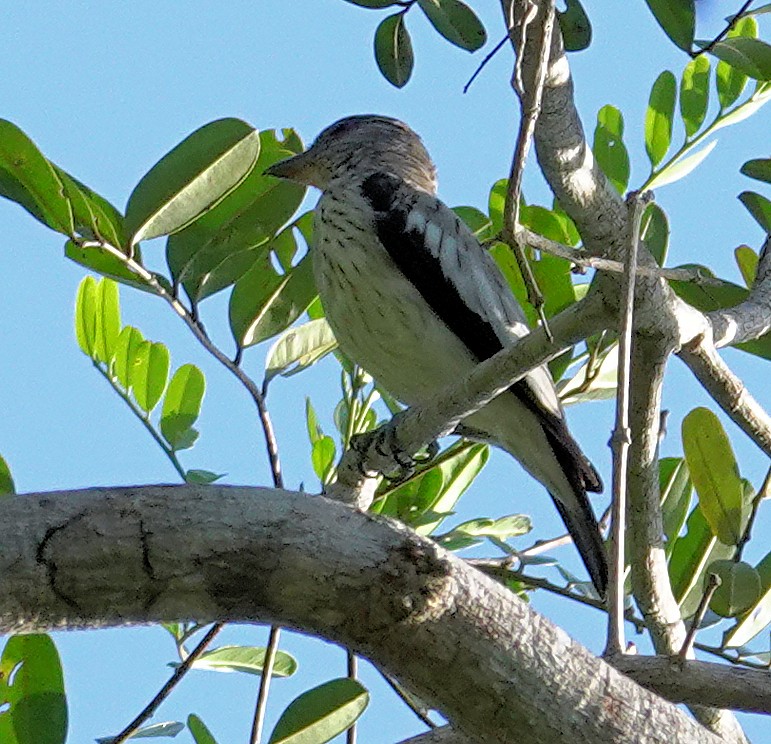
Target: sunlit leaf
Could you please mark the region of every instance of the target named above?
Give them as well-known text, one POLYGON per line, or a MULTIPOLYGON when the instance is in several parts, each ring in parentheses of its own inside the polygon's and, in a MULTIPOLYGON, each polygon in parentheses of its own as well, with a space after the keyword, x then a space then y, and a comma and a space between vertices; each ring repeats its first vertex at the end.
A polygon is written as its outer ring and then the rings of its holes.
POLYGON ((220 473, 215 473, 207 470, 195 469, 191 469, 186 472, 185 477, 185 481, 188 483, 206 485, 213 483, 222 478, 226 474, 220 473))
POLYGON ((729 439, 716 415, 706 408, 699 407, 688 413, 682 424, 683 447, 690 474, 699 498, 699 507, 716 535, 724 545, 737 545, 742 536, 748 512, 744 497, 744 488, 729 439))
POLYGON ((5 495, 11 495, 16 493, 15 486, 11 472, 6 460, 0 455, 0 496, 5 495))
POLYGON ((669 238, 670 232, 668 219, 665 212, 658 203, 652 202, 646 209, 643 215, 640 228, 640 235, 648 250, 659 265, 663 266, 665 262, 669 245, 669 238))
POLYGON ((168 349, 160 342, 142 341, 139 346, 134 357, 134 364, 130 376, 134 397, 141 409, 148 413, 152 411, 160 400, 166 385, 169 371, 170 357, 168 349))
POLYGON ((598 163, 605 174, 619 193, 624 193, 628 185, 630 174, 630 163, 628 153, 623 140, 624 125, 623 116, 619 109, 611 105, 606 105, 597 113, 597 122, 594 134, 593 151, 598 163))
POLYGON ((194 740, 195 744, 217 744, 216 740, 201 719, 196 714, 189 714, 187 721, 187 726, 194 740))
POLYGON ((121 323, 118 288, 115 282, 104 277, 98 283, 95 297, 96 301, 96 320, 94 350, 94 358, 108 365, 113 357, 121 328, 121 323))
POLYGON ((682 458, 662 458, 659 462, 659 476, 662 517, 665 535, 667 539, 666 552, 670 554, 676 540, 684 526, 691 505, 693 486, 686 461, 682 458))
POLYGON ((570 405, 581 402, 611 399, 616 396, 617 386, 618 358, 618 350, 617 346, 607 351, 599 360, 594 362, 590 368, 588 360, 576 371, 572 378, 561 383, 558 387, 560 397, 564 405, 570 405), (587 381, 587 374, 591 375, 587 381))
POLYGON ((330 476, 335 461, 336 451, 334 440, 329 435, 323 435, 312 443, 311 460, 314 471, 321 482, 326 483, 330 476))
MULTIPOLYGON (((192 668, 196 669, 223 672, 239 672, 257 675, 262 674, 265 664, 266 649, 262 647, 236 646, 223 646, 213 650, 205 652, 193 663, 192 668)), ((287 677, 293 675, 297 669, 297 661, 289 654, 279 650, 276 655, 272 669, 273 676, 280 677, 287 677)))
POLYGON ((735 249, 734 254, 736 262, 746 286, 750 288, 753 286, 757 273, 759 258, 757 253, 748 246, 742 245, 735 249))
POLYGON ((332 680, 301 694, 282 713, 269 739, 269 744, 324 744, 351 726, 359 717, 367 706, 369 701, 369 693, 357 680, 346 678, 332 680))
POLYGON ((704 55, 699 55, 688 63, 683 72, 680 87, 680 111, 687 137, 691 137, 699 130, 705 119, 709 100, 710 60, 704 55))
POLYGON ((678 159, 663 169, 648 183, 647 188, 652 190, 675 182, 683 178, 689 174, 705 160, 717 144, 717 140, 713 140, 700 149, 688 155, 678 159))
POLYGON ((167 154, 143 177, 130 196, 126 210, 126 225, 132 244, 180 230, 218 202, 240 183, 252 169, 259 153, 260 144, 259 133, 246 123, 237 119, 230 118, 215 121, 205 125, 194 132, 167 154))
POLYGON ((172 377, 165 395, 160 423, 161 433, 169 444, 174 450, 183 449, 183 445, 190 441, 188 434, 199 415, 205 390, 205 378, 199 368, 192 364, 186 364, 179 368, 172 377))
MULTIPOLYGON (((747 77, 741 70, 725 61, 720 60, 716 69, 716 85, 721 109, 728 108, 738 99, 747 83, 747 77)), ((743 17, 728 31, 727 39, 742 37, 751 38, 757 37, 757 22, 752 17, 743 17)))
MULTIPOLYGON (((183 723, 175 721, 166 721, 144 726, 138 729, 130 736, 130 740, 138 739, 161 738, 174 738, 186 727, 183 723)), ((96 740, 98 744, 112 744, 114 737, 103 737, 96 740)))
POLYGON ((710 52, 720 59, 749 77, 764 81, 771 79, 771 45, 759 39, 744 37, 737 37, 733 38, 727 38, 714 44, 711 48, 710 52))
POLYGON ((414 63, 414 58, 410 36, 404 22, 404 13, 400 12, 386 18, 379 25, 375 33, 374 44, 375 58, 379 68, 384 77, 394 86, 400 88, 406 85, 411 76, 414 63))
POLYGON ((337 342, 331 329, 325 318, 319 318, 298 326, 287 329, 278 337, 267 353, 265 363, 267 381, 278 375, 290 376, 305 369, 334 350, 337 346, 337 342))
POLYGON ((645 146, 651 165, 655 168, 663 159, 670 147, 676 97, 676 83, 675 76, 670 71, 666 70, 659 75, 652 88, 645 119, 645 146))
POLYGON ((75 318, 75 326, 76 338, 81 351, 88 356, 93 358, 96 343, 97 282, 92 276, 86 276, 80 283, 76 297, 75 318))
POLYGON ((131 377, 134 367, 137 352, 144 339, 142 333, 137 329, 131 326, 125 326, 121 331, 117 340, 113 357, 113 371, 121 385, 127 391, 130 387, 132 382, 131 377))

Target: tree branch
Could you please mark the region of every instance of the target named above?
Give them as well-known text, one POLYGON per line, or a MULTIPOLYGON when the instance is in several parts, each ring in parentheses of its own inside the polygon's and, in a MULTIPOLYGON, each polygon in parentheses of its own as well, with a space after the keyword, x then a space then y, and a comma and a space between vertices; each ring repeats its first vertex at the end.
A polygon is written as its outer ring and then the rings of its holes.
POLYGON ((376 518, 324 499, 278 490, 216 486, 152 486, 36 494, 0 500, 0 628, 3 632, 124 625, 194 617, 201 621, 269 622, 317 634, 355 650, 398 679, 448 718, 457 729, 483 741, 600 743, 636 740, 683 743, 718 741, 671 704, 641 688, 594 656, 508 591, 425 538, 390 520, 376 518))

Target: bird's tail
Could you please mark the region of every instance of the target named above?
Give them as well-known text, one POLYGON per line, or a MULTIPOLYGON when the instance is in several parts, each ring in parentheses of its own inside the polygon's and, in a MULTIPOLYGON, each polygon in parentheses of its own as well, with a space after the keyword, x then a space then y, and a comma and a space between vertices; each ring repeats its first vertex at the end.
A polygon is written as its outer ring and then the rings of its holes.
POLYGON ((602 597, 606 596, 608 577, 607 555, 598 524, 584 489, 577 493, 571 506, 576 507, 581 513, 577 513, 575 508, 569 510, 565 504, 552 494, 552 499, 578 551, 596 589, 602 597))

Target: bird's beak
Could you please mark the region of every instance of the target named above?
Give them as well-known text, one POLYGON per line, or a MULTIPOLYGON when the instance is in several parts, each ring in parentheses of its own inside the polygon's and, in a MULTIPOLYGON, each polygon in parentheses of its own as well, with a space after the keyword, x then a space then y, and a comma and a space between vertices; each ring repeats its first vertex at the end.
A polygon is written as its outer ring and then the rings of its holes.
POLYGON ((306 185, 312 185, 314 181, 314 172, 315 163, 313 158, 307 151, 278 162, 268 167, 263 174, 294 181, 306 185))

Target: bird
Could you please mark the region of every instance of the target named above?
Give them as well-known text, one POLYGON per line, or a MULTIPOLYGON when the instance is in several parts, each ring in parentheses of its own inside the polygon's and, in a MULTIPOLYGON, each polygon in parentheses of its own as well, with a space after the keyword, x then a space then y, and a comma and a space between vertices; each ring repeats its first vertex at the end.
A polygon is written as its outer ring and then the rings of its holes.
MULTIPOLYGON (((321 196, 315 209, 311 253, 315 280, 324 312, 342 351, 376 379, 386 390, 407 405, 418 405, 468 374, 474 366, 529 333, 526 317, 493 259, 462 220, 437 197, 436 169, 418 134, 402 121, 382 115, 354 115, 342 119, 324 129, 306 151, 271 165, 264 173, 320 189, 321 196)), ((463 433, 507 451, 548 491, 577 548, 596 590, 604 597, 608 579, 607 558, 600 530, 586 492, 601 492, 602 479, 569 432, 551 374, 545 365, 539 366, 462 423, 463 433)))

